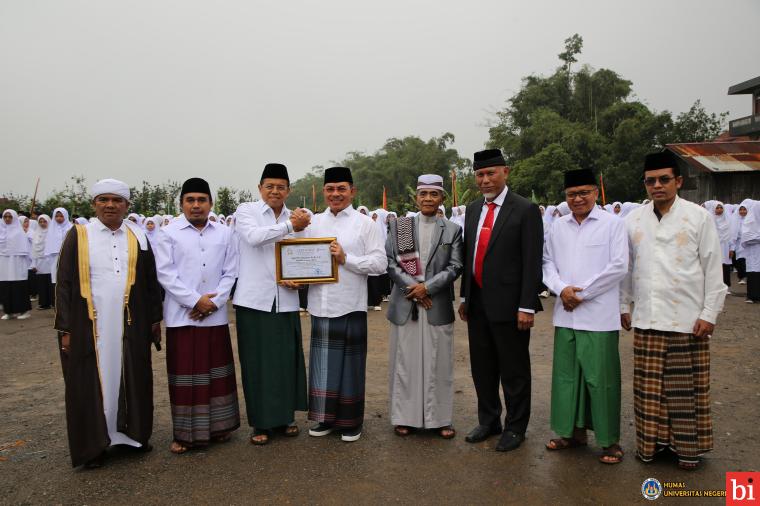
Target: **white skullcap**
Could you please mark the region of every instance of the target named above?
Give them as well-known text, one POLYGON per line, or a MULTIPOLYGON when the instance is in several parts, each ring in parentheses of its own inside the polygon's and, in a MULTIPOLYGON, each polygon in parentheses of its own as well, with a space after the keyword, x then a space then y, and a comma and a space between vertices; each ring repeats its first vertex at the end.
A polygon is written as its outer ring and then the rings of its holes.
POLYGON ((118 195, 129 201, 131 196, 129 186, 125 183, 115 179, 103 179, 96 182, 91 189, 91 196, 93 199, 102 194, 113 194, 118 195))
POLYGON ((423 189, 427 189, 438 190, 445 194, 442 176, 435 174, 424 174, 418 177, 417 190, 423 189))

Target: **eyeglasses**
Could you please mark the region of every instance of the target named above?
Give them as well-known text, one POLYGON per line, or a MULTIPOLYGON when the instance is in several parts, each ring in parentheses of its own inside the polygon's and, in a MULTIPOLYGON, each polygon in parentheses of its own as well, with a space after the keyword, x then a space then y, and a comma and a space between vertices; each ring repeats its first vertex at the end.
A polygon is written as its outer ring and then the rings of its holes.
POLYGON ((288 187, 284 185, 276 185, 268 184, 263 186, 264 190, 271 192, 271 191, 276 190, 280 192, 285 192, 288 188, 288 187))
POLYGON ((594 190, 580 190, 582 191, 572 192, 566 192, 566 197, 571 200, 573 200, 576 198, 581 197, 579 198, 584 198, 588 197, 593 194, 594 190))
POLYGON ((668 183, 676 178, 672 176, 663 175, 658 177, 647 177, 642 180, 646 186, 654 186, 658 180, 662 186, 669 184, 668 183))

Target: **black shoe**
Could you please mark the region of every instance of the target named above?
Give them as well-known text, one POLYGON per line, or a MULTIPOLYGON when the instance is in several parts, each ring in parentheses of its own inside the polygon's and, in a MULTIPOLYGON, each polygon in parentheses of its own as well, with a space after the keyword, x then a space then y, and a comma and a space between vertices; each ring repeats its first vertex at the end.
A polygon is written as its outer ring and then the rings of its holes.
POLYGON ((334 428, 332 426, 322 423, 318 423, 309 429, 309 435, 313 437, 318 437, 325 436, 333 432, 334 428))
POLYGON ((499 435, 502 431, 501 426, 491 427, 484 425, 477 425, 465 438, 465 440, 470 443, 476 443, 484 441, 493 435, 499 435))
POLYGON ((341 436, 341 440, 345 442, 354 442, 358 440, 361 436, 362 430, 362 425, 360 425, 355 427, 343 430, 341 436))
POLYGON ((84 466, 85 469, 96 469, 102 467, 104 463, 105 457, 105 452, 102 452, 101 454, 85 463, 84 466))
POLYGON ((522 434, 518 434, 510 430, 506 430, 502 435, 496 447, 496 451, 505 452, 517 449, 522 443, 525 439, 525 436, 522 434))

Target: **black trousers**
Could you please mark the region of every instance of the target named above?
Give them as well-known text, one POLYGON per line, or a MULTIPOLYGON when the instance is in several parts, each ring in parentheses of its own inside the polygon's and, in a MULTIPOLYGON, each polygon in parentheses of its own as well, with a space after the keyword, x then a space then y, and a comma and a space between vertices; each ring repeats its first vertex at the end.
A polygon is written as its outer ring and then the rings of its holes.
POLYGON ((36 274, 33 270, 28 270, 28 275, 29 295, 35 298, 38 294, 37 286, 35 276, 36 278, 36 274))
POLYGON ((731 264, 722 264, 723 280, 725 285, 729 287, 731 286, 731 264))
POLYGON ((22 280, 10 281, 0 281, 0 303, 3 307, 3 312, 7 314, 20 314, 31 310, 31 304, 28 289, 29 285, 27 279, 22 280))
POLYGON ((736 259, 735 257, 732 261, 735 269, 736 269, 738 279, 743 280, 746 276, 746 259, 742 258, 736 259))
POLYGON ((382 281, 381 276, 368 276, 367 281, 368 294, 368 298, 367 305, 370 307, 379 306, 381 303, 383 294, 382 293, 382 281))
POLYGON ((531 404, 531 374, 529 348, 530 332, 517 330, 517 321, 501 322, 489 322, 483 309, 480 291, 473 280, 470 298, 467 302, 468 314, 468 330, 471 370, 478 400, 478 416, 479 424, 498 428, 501 424, 502 405, 499 393, 500 383, 504 394, 506 411, 504 428, 519 434, 524 434, 529 423, 531 404))
POLYGON ((39 296, 38 301, 38 307, 43 308, 47 308, 52 307, 54 295, 54 286, 51 281, 51 273, 46 274, 36 274, 35 278, 35 282, 37 286, 37 291, 39 296))
POLYGON ((747 299, 757 302, 760 301, 760 272, 747 272, 747 299))

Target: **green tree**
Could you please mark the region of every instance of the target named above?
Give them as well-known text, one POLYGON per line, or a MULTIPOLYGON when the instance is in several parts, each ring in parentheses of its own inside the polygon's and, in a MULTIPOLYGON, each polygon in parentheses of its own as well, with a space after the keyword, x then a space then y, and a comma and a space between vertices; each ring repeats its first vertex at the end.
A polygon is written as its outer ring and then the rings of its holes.
POLYGON ((216 198, 214 202, 214 209, 216 213, 225 215, 226 216, 231 215, 237 209, 238 203, 234 190, 228 187, 220 187, 217 191, 216 198))

